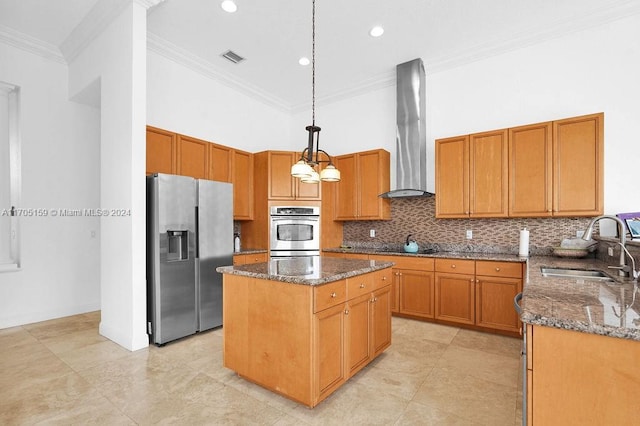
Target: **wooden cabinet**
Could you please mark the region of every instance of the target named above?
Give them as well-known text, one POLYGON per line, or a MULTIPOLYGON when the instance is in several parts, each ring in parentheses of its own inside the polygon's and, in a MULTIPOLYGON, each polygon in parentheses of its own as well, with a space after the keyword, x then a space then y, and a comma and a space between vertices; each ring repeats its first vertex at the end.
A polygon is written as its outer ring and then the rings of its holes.
POLYGON ((209 161, 209 175, 208 179, 216 181, 227 182, 233 183, 233 161, 234 149, 225 146, 212 143, 208 143, 209 161))
POLYGON ((435 319, 443 320, 465 324, 474 324, 475 320, 475 262, 471 260, 445 259, 436 259, 435 266, 435 297, 436 301, 435 308, 435 319))
POLYGON ((436 218, 499 217, 595 216, 603 213, 603 135, 604 115, 600 113, 549 122, 535 124, 494 131, 436 140, 436 218))
POLYGON ((269 258, 268 253, 258 253, 236 254, 233 255, 233 265, 240 265, 258 263, 267 262, 269 258))
POLYGON ((514 128, 509 130, 510 185, 510 216, 515 217, 575 216, 595 216, 603 213, 603 125, 604 115, 596 114, 514 128))
POLYGON ((493 329, 498 329, 517 333, 520 329, 520 323, 519 318, 513 307, 513 301, 515 297, 522 289, 522 264, 518 263, 487 261, 476 261, 476 268, 475 321, 476 325, 493 329))
POLYGON ((595 114, 561 120, 553 122, 553 161, 554 169, 553 192, 553 207, 555 216, 594 216, 603 214, 603 194, 604 172, 603 168, 604 142, 604 113, 595 114))
POLYGON ((321 196, 320 192, 321 184, 317 183, 313 184, 304 183, 299 179, 291 176, 291 166, 300 159, 300 154, 289 151, 264 151, 255 154, 256 160, 256 179, 262 180, 266 187, 267 196, 268 200, 320 200, 321 196))
POLYGON ((389 300, 391 312, 398 313, 413 317, 434 318, 434 259, 421 257, 401 256, 370 255, 368 259, 383 261, 394 262, 395 264, 392 270, 392 284, 389 295, 389 300))
POLYGON ((527 325, 528 395, 527 410, 528 424, 533 426, 540 425, 627 425, 636 424, 640 405, 638 398, 640 391, 640 370, 637 363, 640 358, 640 342, 631 340, 541 326, 527 325))
POLYGON ((233 175, 234 197, 234 220, 252 220, 254 212, 253 181, 253 154, 248 152, 238 150, 234 150, 233 155, 233 175))
POLYGON ((506 217, 508 213, 508 134, 507 129, 439 140, 436 141, 436 197, 436 217, 441 218, 485 217, 506 217))
POLYGON ((427 318, 434 318, 434 272, 429 272, 416 270, 402 269, 396 269, 395 274, 398 290, 398 295, 399 299, 398 308, 398 312, 427 318))
POLYGON ((198 139, 182 135, 178 135, 177 148, 177 174, 184 176, 189 176, 198 179, 209 179, 209 163, 208 142, 198 139))
POLYGON ((341 171, 341 181, 337 183, 335 195, 335 220, 390 220, 390 200, 378 197, 379 194, 389 191, 390 185, 390 153, 380 149, 339 156, 334 158, 336 166, 341 171))
POLYGON ((436 189, 436 218, 460 218, 469 216, 469 136, 464 136, 436 140, 435 147, 436 175, 435 179, 436 189))
POLYGON ((552 123, 548 122, 513 128, 509 129, 509 216, 514 217, 546 217, 552 215, 552 180, 553 176, 552 157, 552 123))
POLYGON ((315 355, 317 362, 315 366, 317 377, 316 391, 318 402, 326 397, 346 381, 348 376, 344 361, 345 345, 346 341, 345 334, 346 330, 345 321, 345 310, 343 305, 338 305, 320 312, 314 315, 314 320, 315 338, 313 344, 316 352, 315 355))
POLYGON ((149 126, 147 126, 146 133, 146 175, 155 173, 176 174, 177 168, 176 160, 177 158, 177 134, 149 126))
POLYGON ((223 287, 223 319, 225 327, 224 366, 258 384, 311 407, 315 406, 333 392, 351 376, 364 367, 391 343, 391 317, 389 297, 391 275, 390 268, 318 286, 299 285, 236 275, 224 275, 223 287))

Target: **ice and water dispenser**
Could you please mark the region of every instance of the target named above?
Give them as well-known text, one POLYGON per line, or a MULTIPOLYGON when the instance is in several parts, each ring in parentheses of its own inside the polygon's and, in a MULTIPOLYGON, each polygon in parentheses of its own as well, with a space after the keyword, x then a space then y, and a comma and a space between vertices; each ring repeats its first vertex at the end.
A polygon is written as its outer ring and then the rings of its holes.
POLYGON ((167 230, 168 240, 168 246, 167 261, 173 261, 188 260, 188 230, 167 230))

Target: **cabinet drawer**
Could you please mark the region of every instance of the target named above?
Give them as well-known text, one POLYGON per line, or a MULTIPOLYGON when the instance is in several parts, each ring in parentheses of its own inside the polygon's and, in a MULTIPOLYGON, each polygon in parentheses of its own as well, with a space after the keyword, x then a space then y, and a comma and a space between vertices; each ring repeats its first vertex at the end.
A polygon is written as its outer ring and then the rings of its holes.
POLYGON ((522 264, 518 262, 508 262, 486 261, 476 261, 476 275, 489 276, 516 278, 522 278, 522 264))
POLYGON ((475 260, 448 259, 435 259, 435 271, 438 272, 459 273, 462 274, 475 274, 475 260))
POLYGON ((426 258, 411 256, 394 256, 374 255, 370 255, 369 260, 377 260, 393 262, 396 264, 392 267, 398 269, 419 270, 426 271, 434 271, 434 258, 426 258))
POLYGON ((369 274, 358 275, 360 276, 351 277, 346 279, 347 287, 347 300, 350 300, 361 295, 369 293, 374 290, 374 280, 373 273, 367 273, 369 274))
POLYGON ((346 301, 346 284, 345 280, 338 281, 315 287, 314 288, 314 312, 318 312, 346 301))
POLYGON ((384 287, 392 284, 393 277, 393 273, 391 267, 386 269, 377 271, 373 274, 373 285, 374 291, 384 287))

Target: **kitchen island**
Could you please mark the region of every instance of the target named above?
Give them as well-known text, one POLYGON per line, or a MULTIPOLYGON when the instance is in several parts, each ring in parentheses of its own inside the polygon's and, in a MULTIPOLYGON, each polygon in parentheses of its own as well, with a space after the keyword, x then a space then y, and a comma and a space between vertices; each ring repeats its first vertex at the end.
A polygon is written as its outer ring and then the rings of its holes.
POLYGON ((640 301, 637 284, 628 278, 621 278, 603 262, 596 259, 562 259, 551 257, 534 257, 529 261, 527 282, 524 287, 521 318, 526 327, 526 387, 528 425, 565 424, 595 425, 608 424, 637 424, 640 411, 640 368, 640 301), (610 274, 614 281, 595 281, 586 279, 546 277, 542 274, 541 267, 600 270, 610 274))
POLYGON ((262 263, 216 268, 224 275, 223 282, 224 366, 237 372, 241 377, 310 407, 314 407, 391 345, 391 311, 390 307, 391 275, 391 262, 318 257, 272 260, 262 263))

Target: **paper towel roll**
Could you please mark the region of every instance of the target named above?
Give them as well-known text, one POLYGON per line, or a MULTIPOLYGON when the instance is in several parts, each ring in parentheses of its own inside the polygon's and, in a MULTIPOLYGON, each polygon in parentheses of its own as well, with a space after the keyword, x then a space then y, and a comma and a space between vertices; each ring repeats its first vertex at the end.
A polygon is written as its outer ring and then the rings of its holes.
POLYGON ((529 232, 526 228, 520 231, 519 252, 519 256, 523 257, 527 257, 529 254, 529 232))

